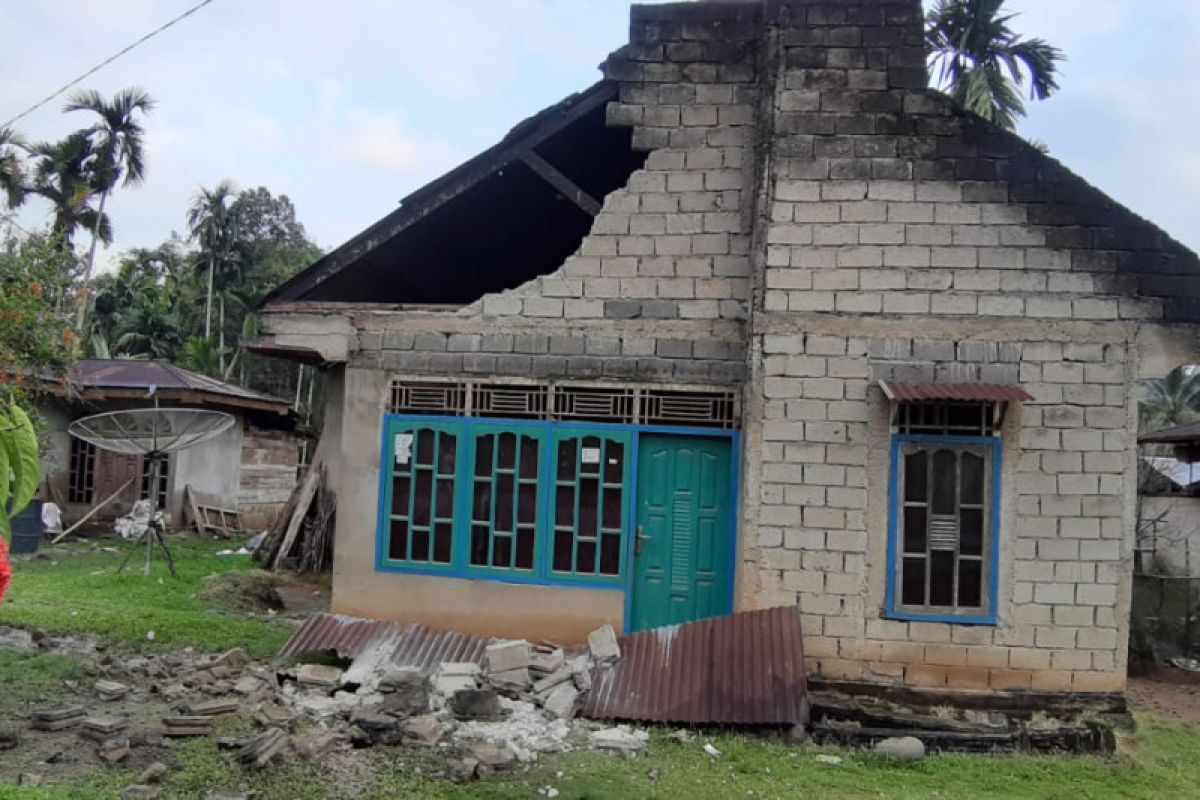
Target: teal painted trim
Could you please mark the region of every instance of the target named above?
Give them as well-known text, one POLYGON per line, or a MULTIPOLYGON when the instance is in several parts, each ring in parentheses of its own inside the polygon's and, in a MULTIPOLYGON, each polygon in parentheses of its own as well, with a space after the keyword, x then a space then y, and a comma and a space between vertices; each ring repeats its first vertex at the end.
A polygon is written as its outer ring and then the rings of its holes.
POLYGON ((885 618, 905 621, 920 621, 967 625, 994 626, 998 625, 998 609, 1000 553, 1003 442, 999 437, 964 437, 929 435, 893 434, 890 457, 889 506, 887 560, 887 577, 885 595, 885 618), (899 474, 901 445, 906 442, 984 446, 992 449, 991 544, 988 594, 989 600, 987 614, 919 613, 898 608, 895 585, 899 558, 899 474))
MULTIPOLYGON (((380 500, 378 513, 376 567, 407 568, 419 568, 433 574, 445 574, 453 572, 456 548, 456 537, 452 528, 451 553, 451 563, 440 564, 432 560, 435 543, 434 533, 436 526, 436 480, 437 476, 436 449, 440 441, 435 440, 435 457, 430 516, 429 561, 413 561, 409 559, 394 559, 389 556, 389 546, 393 508, 394 444, 396 434, 425 429, 434 431, 439 434, 450 433, 456 435, 456 470, 460 462, 463 439, 454 426, 443 421, 423 421, 411 423, 401 418, 386 417, 383 426, 383 440, 381 448, 380 477, 380 500)), ((406 544, 406 553, 411 555, 413 535, 411 521, 415 499, 415 474, 410 480, 409 528, 406 544)), ((411 458, 414 464, 417 456, 415 437, 411 458)))

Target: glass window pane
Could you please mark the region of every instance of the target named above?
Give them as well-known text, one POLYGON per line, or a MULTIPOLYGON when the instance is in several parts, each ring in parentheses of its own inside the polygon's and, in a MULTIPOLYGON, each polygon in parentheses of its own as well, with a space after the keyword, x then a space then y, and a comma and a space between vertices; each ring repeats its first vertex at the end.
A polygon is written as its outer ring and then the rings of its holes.
POLYGON ((924 450, 905 454, 905 463, 904 482, 905 488, 904 499, 909 501, 928 502, 928 454, 924 450))
POLYGON ((583 574, 594 574, 596 571, 596 565, 597 547, 595 541, 580 541, 578 545, 578 558, 576 566, 576 572, 583 574))
POLYGON ((600 573, 606 575, 618 575, 620 566, 621 535, 607 533, 602 536, 601 543, 601 554, 600 573))
POLYGON ((528 479, 536 479, 538 475, 539 457, 539 452, 538 441, 531 437, 521 437, 521 452, 520 477, 528 479))
POLYGON ((513 554, 512 541, 512 536, 493 535, 493 558, 492 565, 498 567, 511 567, 513 554))
POLYGON ((553 569, 559 572, 572 572, 572 566, 574 537, 570 531, 556 531, 554 538, 553 569))
POLYGON ((935 551, 930 554, 930 593, 929 606, 948 607, 953 606, 955 594, 954 589, 954 577, 955 553, 948 551, 935 551))
POLYGON ((905 605, 919 606, 925 604, 925 559, 906 557, 903 561, 901 596, 901 602, 905 605))
POLYGON ((557 479, 561 481, 574 481, 575 471, 577 455, 577 440, 569 439, 560 442, 558 446, 558 456, 557 479))
POLYGON ((978 556, 983 554, 983 523, 984 513, 982 509, 962 509, 960 516, 960 554, 965 555, 978 556))
POLYGON ((966 504, 982 504, 984 493, 984 460, 981 456, 965 451, 962 455, 962 488, 961 503, 966 504))
POLYGON ((470 557, 470 564, 477 566, 488 566, 489 533, 489 528, 485 525, 474 525, 472 528, 470 557))
POLYGON ((442 522, 435 525, 435 539, 433 560, 438 563, 448 564, 451 560, 453 527, 451 523, 447 522, 442 522))
POLYGON ((534 553, 535 531, 531 528, 521 528, 517 535, 516 567, 522 569, 533 569, 534 553))
POLYGON ((578 531, 580 538, 595 538, 597 531, 598 492, 598 480, 594 478, 585 478, 581 480, 580 493, 580 501, 578 531))
POLYGON ((904 509, 903 530, 903 548, 905 553, 915 553, 924 554, 927 547, 927 515, 925 507, 908 507, 904 509))
POLYGON ((572 526, 574 519, 574 486, 561 486, 556 488, 555 521, 555 526, 572 526))
POLYGON ((475 476, 486 476, 492 473, 493 450, 495 435, 488 434, 476 438, 475 476))
POLYGON ((935 514, 951 514, 955 513, 956 488, 958 483, 957 468, 957 457, 955 452, 944 449, 936 452, 933 458, 932 481, 932 493, 931 512, 935 514))
POLYGON ((606 443, 604 482, 616 484, 622 483, 624 466, 624 446, 622 442, 610 441, 606 443))
POLYGON ((423 469, 417 471, 416 476, 413 515, 413 522, 417 525, 428 525, 431 520, 432 478, 432 471, 423 469))
POLYGON ((393 520, 391 524, 388 553, 390 559, 401 560, 405 560, 408 556, 407 550, 408 544, 408 523, 403 520, 393 520))
POLYGON ((495 516, 493 521, 496 531, 513 531, 513 524, 514 480, 511 474, 501 474, 496 476, 496 503, 495 516))
POLYGON ((414 561, 428 561, 430 554, 430 535, 428 530, 424 530, 414 529, 411 534, 412 542, 411 559, 414 561))
POLYGON ((476 481, 474 485, 472 513, 472 520, 478 522, 490 522, 491 516, 491 483, 483 481, 476 481))
POLYGON ((519 488, 518 499, 518 523, 523 524, 533 524, 536 520, 537 488, 537 484, 533 483, 522 483, 519 488))
POLYGON ((515 468, 517 442, 515 433, 501 433, 498 438, 498 456, 497 463, 499 469, 511 469, 515 468))
POLYGON ((442 433, 439 440, 438 463, 438 473, 445 476, 454 476, 456 467, 456 453, 457 439, 455 435, 446 433, 442 433))
POLYGON ((960 607, 977 608, 982 608, 982 562, 978 560, 962 559, 959 562, 959 579, 958 602, 960 607))
POLYGON ((433 464, 434 460, 435 440, 437 435, 433 430, 424 429, 417 432, 416 440, 417 438, 416 459, 418 464, 424 466, 433 464))
POLYGON ((407 516, 409 508, 410 479, 407 475, 394 477, 392 491, 392 514, 396 516, 407 516))
POLYGON ((437 480, 437 494, 436 513, 438 518, 445 519, 453 517, 454 484, 452 479, 441 478, 437 480))

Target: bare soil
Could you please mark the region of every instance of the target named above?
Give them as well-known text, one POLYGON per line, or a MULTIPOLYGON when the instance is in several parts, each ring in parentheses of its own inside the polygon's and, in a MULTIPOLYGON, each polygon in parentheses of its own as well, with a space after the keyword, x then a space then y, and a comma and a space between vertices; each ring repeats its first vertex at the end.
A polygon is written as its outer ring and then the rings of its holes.
POLYGON ((1168 667, 1157 670, 1150 674, 1129 679, 1127 693, 1130 704, 1135 711, 1146 711, 1200 725, 1200 674, 1168 667))

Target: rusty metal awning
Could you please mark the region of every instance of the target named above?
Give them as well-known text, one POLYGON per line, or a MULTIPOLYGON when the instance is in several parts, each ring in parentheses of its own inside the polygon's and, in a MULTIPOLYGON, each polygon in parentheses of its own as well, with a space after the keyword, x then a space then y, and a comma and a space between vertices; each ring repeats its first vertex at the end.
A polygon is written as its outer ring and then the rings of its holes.
POLYGON ((378 651, 381 659, 396 666, 433 672, 441 662, 473 662, 482 664, 485 648, 496 639, 457 632, 439 631, 421 625, 379 621, 340 615, 318 614, 312 616, 296 631, 280 653, 284 659, 304 653, 332 651, 345 658, 356 659, 371 651, 378 651))
POLYGON ((890 400, 901 403, 938 401, 993 402, 1021 402, 1034 400, 1032 396, 1021 387, 1010 385, 976 383, 968 384, 933 383, 910 383, 885 380, 880 380, 879 384, 884 393, 890 400))
POLYGON ((594 718, 676 723, 719 724, 791 725, 802 724, 807 716, 806 683, 799 611, 794 607, 780 607, 678 625, 620 637, 621 659, 613 666, 597 673, 582 715, 594 718))
POLYGON ((1138 439, 1139 444, 1186 444, 1191 445, 1200 444, 1200 421, 1176 426, 1141 435, 1138 439))

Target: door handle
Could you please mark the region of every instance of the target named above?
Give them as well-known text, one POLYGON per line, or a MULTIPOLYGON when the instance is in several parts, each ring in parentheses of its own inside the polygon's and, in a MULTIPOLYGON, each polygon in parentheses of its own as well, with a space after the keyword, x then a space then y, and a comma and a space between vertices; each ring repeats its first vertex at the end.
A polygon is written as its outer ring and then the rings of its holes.
POLYGON ((643 542, 650 540, 652 537, 643 534, 643 526, 639 524, 636 528, 635 539, 635 555, 640 555, 643 547, 643 542))

